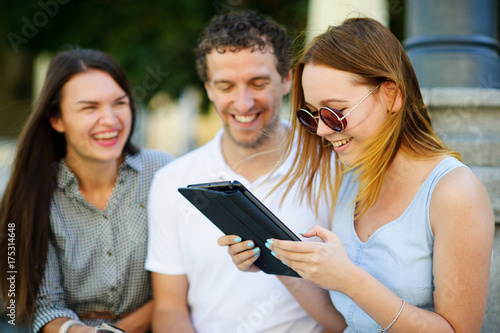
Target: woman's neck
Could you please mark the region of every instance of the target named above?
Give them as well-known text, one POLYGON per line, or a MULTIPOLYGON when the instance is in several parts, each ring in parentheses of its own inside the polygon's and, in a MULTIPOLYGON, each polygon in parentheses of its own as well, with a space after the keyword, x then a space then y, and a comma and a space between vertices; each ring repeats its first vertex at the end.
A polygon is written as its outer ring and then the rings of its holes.
POLYGON ((118 169, 123 159, 123 158, 107 162, 92 162, 87 160, 77 159, 70 159, 66 158, 66 163, 70 169, 74 172, 79 182, 79 189, 84 198, 99 209, 104 210, 113 190, 118 174, 118 169))

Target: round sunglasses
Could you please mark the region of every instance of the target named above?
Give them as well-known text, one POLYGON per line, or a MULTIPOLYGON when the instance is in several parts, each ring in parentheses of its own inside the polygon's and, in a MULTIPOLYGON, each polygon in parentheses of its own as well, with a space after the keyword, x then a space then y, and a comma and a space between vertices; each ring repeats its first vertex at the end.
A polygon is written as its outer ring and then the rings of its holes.
POLYGON ((309 132, 313 133, 317 133, 318 125, 318 119, 320 119, 330 128, 336 132, 342 132, 347 126, 347 122, 346 117, 359 105, 375 91, 380 85, 380 84, 374 88, 350 110, 349 110, 344 116, 342 112, 336 109, 328 107, 323 107, 316 111, 311 111, 307 109, 302 108, 298 110, 296 114, 299 121, 301 125, 305 127, 309 132))

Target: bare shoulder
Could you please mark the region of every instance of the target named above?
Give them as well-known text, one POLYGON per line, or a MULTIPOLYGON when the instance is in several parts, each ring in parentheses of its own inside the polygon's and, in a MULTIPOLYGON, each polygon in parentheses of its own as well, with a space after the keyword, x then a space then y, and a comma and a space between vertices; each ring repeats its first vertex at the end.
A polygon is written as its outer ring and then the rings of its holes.
POLYGON ((459 167, 452 170, 442 177, 437 184, 432 195, 430 207, 431 226, 434 230, 442 228, 469 228, 473 225, 482 225, 494 224, 494 218, 490 200, 487 192, 484 186, 479 179, 469 168, 463 167, 459 167))

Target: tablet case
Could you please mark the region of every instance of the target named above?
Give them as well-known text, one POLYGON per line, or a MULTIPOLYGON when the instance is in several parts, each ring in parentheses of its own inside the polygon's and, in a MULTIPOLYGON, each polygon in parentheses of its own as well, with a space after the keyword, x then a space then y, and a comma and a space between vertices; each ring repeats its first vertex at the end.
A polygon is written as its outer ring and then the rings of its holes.
POLYGON ((244 240, 252 240, 261 250, 260 256, 255 263, 264 273, 300 277, 295 271, 273 256, 265 246, 266 240, 270 238, 299 241, 301 240, 294 234, 247 189, 240 183, 236 181, 225 181, 212 183, 194 184, 179 188, 177 190, 226 235, 238 235, 244 240))

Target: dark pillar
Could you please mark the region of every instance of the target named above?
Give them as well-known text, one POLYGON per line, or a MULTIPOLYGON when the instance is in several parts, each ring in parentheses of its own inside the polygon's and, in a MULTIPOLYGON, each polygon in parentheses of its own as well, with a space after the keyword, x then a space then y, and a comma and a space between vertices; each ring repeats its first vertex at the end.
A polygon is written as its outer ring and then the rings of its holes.
POLYGON ((426 88, 439 87, 467 87, 500 88, 500 66, 498 32, 498 5, 497 0, 406 0, 406 39, 403 43, 415 69, 421 86, 426 88))

